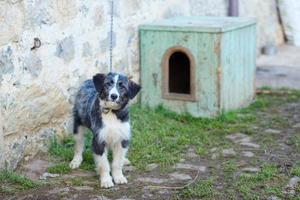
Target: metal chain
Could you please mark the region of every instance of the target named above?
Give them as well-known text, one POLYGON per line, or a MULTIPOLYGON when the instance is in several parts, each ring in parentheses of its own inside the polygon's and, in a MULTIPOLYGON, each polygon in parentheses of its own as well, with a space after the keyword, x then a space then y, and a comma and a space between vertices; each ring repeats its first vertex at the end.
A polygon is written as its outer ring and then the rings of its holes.
POLYGON ((113 33, 114 17, 114 0, 111 0, 111 14, 110 18, 111 16, 110 23, 110 45, 109 43, 110 47, 110 72, 112 72, 113 66, 112 68, 113 62, 112 64, 113 54, 113 33))

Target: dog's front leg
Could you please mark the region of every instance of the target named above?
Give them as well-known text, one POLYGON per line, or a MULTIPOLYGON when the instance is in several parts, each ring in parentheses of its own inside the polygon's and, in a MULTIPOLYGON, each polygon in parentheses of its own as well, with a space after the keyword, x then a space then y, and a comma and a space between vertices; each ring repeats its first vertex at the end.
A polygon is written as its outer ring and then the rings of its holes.
POLYGON ((127 182, 127 180, 122 171, 124 164, 126 158, 125 158, 128 148, 128 142, 127 140, 123 140, 123 141, 114 145, 113 150, 113 154, 112 173, 115 184, 126 184, 127 182))
POLYGON ((105 142, 100 142, 98 139, 98 137, 94 137, 92 146, 93 144, 94 158, 96 167, 96 171, 100 176, 101 187, 106 188, 113 187, 114 185, 112 179, 112 178, 110 175, 110 168, 109 161, 107 155, 108 150, 105 142))
POLYGON ((69 165, 71 169, 75 169, 79 167, 82 162, 83 158, 82 156, 84 149, 84 137, 86 130, 87 129, 82 126, 79 126, 79 131, 74 133, 75 143, 75 145, 74 150, 75 148, 73 160, 71 161, 69 165))

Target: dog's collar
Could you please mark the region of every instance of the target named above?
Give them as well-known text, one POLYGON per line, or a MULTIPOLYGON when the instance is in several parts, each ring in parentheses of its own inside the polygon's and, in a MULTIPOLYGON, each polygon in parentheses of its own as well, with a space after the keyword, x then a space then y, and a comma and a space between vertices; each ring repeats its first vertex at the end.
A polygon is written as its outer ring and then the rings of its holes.
POLYGON ((107 114, 113 109, 106 108, 102 108, 101 110, 103 114, 107 114))
POLYGON ((104 108, 106 107, 101 108, 101 112, 104 114, 108 114, 110 112, 114 112, 114 113, 127 108, 129 106, 126 105, 125 107, 118 110, 114 110, 110 108, 104 108))

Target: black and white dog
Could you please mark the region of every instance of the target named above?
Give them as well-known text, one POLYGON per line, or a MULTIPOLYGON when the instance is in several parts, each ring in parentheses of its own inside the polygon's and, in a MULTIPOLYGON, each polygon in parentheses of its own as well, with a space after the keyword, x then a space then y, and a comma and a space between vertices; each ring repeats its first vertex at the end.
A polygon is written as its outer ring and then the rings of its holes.
POLYGON ((74 157, 70 164, 70 168, 74 169, 79 167, 83 159, 82 154, 84 150, 84 138, 85 128, 89 128, 93 134, 92 148, 94 153, 94 157, 96 168, 96 172, 100 175, 101 183, 101 187, 108 188, 114 186, 114 183, 119 184, 126 184, 127 180, 122 171, 123 166, 126 159, 126 155, 128 148, 131 133, 130 128, 128 102, 135 97, 142 87, 130 80, 126 76, 115 73, 110 73, 108 74, 98 74, 93 77, 93 80, 89 80, 85 81, 79 90, 75 100, 74 111, 74 122, 75 150, 74 157), (112 174, 112 178, 110 174, 110 164, 107 156, 109 148, 113 151, 112 174))

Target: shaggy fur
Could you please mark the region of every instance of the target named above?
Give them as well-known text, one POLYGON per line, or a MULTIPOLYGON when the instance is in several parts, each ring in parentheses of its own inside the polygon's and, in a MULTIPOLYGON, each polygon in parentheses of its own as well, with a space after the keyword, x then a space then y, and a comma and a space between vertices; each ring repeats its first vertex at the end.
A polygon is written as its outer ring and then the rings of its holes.
POLYGON ((70 168, 74 169, 79 167, 83 159, 82 154, 84 150, 84 138, 85 128, 89 128, 93 134, 92 148, 94 153, 94 158, 97 172, 100 176, 101 180, 101 187, 107 188, 111 187, 115 184, 123 184, 127 183, 127 180, 123 174, 122 169, 125 161, 130 139, 130 126, 128 105, 129 101, 137 95, 141 88, 139 85, 130 80, 126 76, 115 73, 110 73, 106 75, 102 74, 95 75, 92 80, 85 81, 79 90, 75 100, 74 111, 74 135, 76 143, 74 157, 70 164, 70 168), (107 157, 108 149, 111 149, 113 153, 112 172, 112 178, 110 175, 110 165, 107 157))

